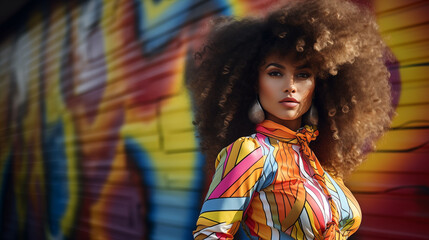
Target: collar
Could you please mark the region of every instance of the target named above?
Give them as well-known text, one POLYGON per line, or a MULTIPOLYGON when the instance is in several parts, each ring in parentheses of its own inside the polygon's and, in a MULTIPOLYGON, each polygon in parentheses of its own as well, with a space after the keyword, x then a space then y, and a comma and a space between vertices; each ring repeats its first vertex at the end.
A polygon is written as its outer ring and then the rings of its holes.
POLYGON ((256 131, 264 135, 277 139, 281 141, 286 142, 293 144, 307 143, 308 145, 312 141, 316 139, 319 134, 319 132, 315 126, 306 125, 297 130, 296 132, 280 124, 274 122, 270 120, 266 120, 256 125, 256 131))

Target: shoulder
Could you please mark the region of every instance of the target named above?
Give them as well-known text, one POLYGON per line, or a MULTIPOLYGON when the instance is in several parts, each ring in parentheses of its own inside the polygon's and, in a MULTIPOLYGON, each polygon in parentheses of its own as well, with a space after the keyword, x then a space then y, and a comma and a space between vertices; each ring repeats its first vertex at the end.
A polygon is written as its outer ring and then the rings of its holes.
POLYGON ((253 151, 256 149, 261 147, 261 146, 257 139, 255 134, 252 135, 238 138, 236 141, 229 145, 230 146, 233 148, 235 148, 239 147, 241 151, 253 151))
POLYGON ((218 156, 216 160, 216 166, 221 162, 232 161, 232 159, 235 163, 234 165, 244 160, 248 162, 253 162, 257 161, 261 159, 263 155, 260 143, 259 143, 254 134, 250 136, 241 137, 223 149, 221 151, 218 156))

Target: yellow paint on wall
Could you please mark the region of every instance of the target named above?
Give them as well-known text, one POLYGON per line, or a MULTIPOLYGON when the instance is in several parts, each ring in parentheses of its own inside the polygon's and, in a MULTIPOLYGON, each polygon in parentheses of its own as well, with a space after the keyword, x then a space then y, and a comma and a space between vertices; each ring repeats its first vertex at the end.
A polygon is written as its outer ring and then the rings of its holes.
POLYGON ((156 160, 156 170, 160 171, 167 170, 174 171, 180 169, 190 169, 190 166, 195 166, 193 165, 194 163, 195 153, 190 151, 186 152, 165 153, 164 151, 151 151, 151 157, 156 160))
POLYGON ((422 161, 425 157, 425 153, 411 153, 407 152, 401 153, 376 152, 372 153, 368 156, 368 160, 363 162, 363 164, 359 167, 359 171, 376 172, 390 172, 394 173, 399 171, 404 172, 410 172, 415 171, 416 168, 420 168, 423 172, 426 169, 421 169, 422 161), (404 159, 407 159, 406 164, 404 164, 404 159))
POLYGON ((412 82, 418 81, 422 81, 427 82, 427 80, 429 76, 429 66, 417 66, 415 67, 411 67, 401 68, 401 83, 412 82))
MULTIPOLYGON (((191 102, 189 94, 187 91, 182 91, 178 94, 170 97, 161 101, 160 102, 160 103, 162 107, 160 110, 161 115, 179 112, 184 111, 190 111, 191 109, 191 102)), ((183 85, 181 89, 186 90, 183 85)), ((183 74, 183 72, 180 73, 183 74)))
POLYGON ((424 82, 421 83, 423 84, 415 84, 417 86, 413 87, 412 84, 403 84, 402 87, 399 104, 402 105, 414 104, 429 103, 429 96, 428 92, 429 84, 424 82), (407 86, 410 85, 412 86, 407 86))
POLYGON ((66 211, 62 217, 60 221, 62 232, 68 235, 73 227, 77 211, 79 194, 78 188, 79 184, 78 175, 74 174, 76 169, 78 168, 77 163, 79 160, 77 156, 75 145, 76 141, 74 141, 75 137, 75 132, 73 120, 72 116, 69 112, 65 112, 62 116, 62 121, 64 129, 64 135, 72 139, 71 141, 65 141, 65 147, 63 150, 65 151, 67 163, 67 176, 68 196, 67 207, 66 211))
MULTIPOLYGON (((196 151, 198 150, 194 139, 195 139, 195 135, 194 131, 184 131, 186 132, 175 133, 171 133, 167 135, 164 136, 164 148, 166 152, 188 151, 196 151)), ((193 168, 193 164, 188 167, 193 168)))
MULTIPOLYGON (((121 45, 118 43, 122 43, 121 32, 117 25, 120 23, 119 19, 126 13, 123 13, 123 4, 118 3, 114 4, 114 2, 109 0, 104 0, 103 6, 103 10, 101 20, 100 30, 102 33, 102 38, 104 42, 104 49, 103 53, 104 53, 101 57, 105 57, 106 69, 106 83, 109 84, 113 80, 118 79, 122 79, 123 73, 121 67, 115 66, 115 61, 118 56, 117 54, 114 54, 115 49, 118 49, 121 45)), ((104 95, 108 94, 112 89, 106 89, 104 95)))
POLYGON ((161 150, 161 142, 159 128, 159 119, 157 119, 158 103, 154 104, 144 105, 130 107, 126 109, 125 114, 125 119, 124 123, 121 127, 120 134, 122 139, 131 138, 135 141, 147 151, 157 151, 161 150))
POLYGON ((392 9, 401 8, 415 3, 420 1, 422 0, 391 0, 387 1, 379 0, 373 0, 372 2, 376 10, 376 13, 382 13, 387 11, 391 11, 392 9))
MULTIPOLYGON (((188 168, 193 169, 196 164, 197 158, 197 142, 196 142, 194 129, 192 125, 193 115, 190 96, 185 86, 184 76, 185 72, 186 61, 186 57, 177 57, 176 68, 173 84, 173 89, 180 89, 179 94, 165 100, 161 102, 160 107, 161 130, 163 135, 164 143, 164 153, 185 152, 190 152, 194 155, 188 160, 189 165, 188 168), (170 119, 177 119, 176 123, 170 119), (180 120, 174 117, 180 116, 180 120)), ((161 157, 158 155, 151 155, 155 168, 159 167, 157 164, 162 161, 157 157, 161 157)), ((183 184, 190 186, 196 174, 192 174, 192 177, 184 181, 183 184)), ((180 51, 182 56, 185 56, 187 52, 187 46, 183 44, 180 51)), ((180 173, 173 173, 179 177, 180 173)))
POLYGON ((428 122, 429 120, 429 108, 427 104, 423 105, 420 104, 416 105, 410 105, 400 106, 396 109, 397 115, 394 119, 391 125, 393 127, 410 127, 422 125, 423 122, 428 122))
POLYGON ((144 20, 150 22, 156 19, 160 16, 164 15, 167 10, 172 8, 174 5, 178 3, 178 0, 173 0, 153 1, 141 0, 141 4, 145 6, 144 8, 145 10, 145 15, 148 17, 144 20))
MULTIPOLYGON (((388 44, 401 66, 424 63, 429 61, 429 51, 428 47, 429 33, 425 31, 428 27, 427 24, 420 24, 427 22, 429 5, 423 2, 394 0, 392 1, 374 1, 375 11, 378 13, 377 18, 382 34, 386 37, 388 44)), ((428 67, 400 67, 401 93, 400 91, 399 107, 397 110, 397 115, 394 119, 392 125, 393 127, 402 125, 414 121, 425 120, 428 116, 425 111, 421 111, 422 105, 420 104, 429 102, 427 79, 428 67)), ((377 146, 379 150, 400 150, 408 149, 419 146, 427 140, 422 130, 397 130, 390 131, 378 142, 377 146)))
POLYGON ((429 61, 429 40, 424 42, 410 43, 406 45, 401 45, 396 47, 392 47, 391 49, 398 61, 400 62, 401 66, 410 65, 414 64, 425 63, 429 61))
MULTIPOLYGON (((48 61, 43 65, 47 68, 44 69, 45 73, 45 79, 41 80, 45 82, 44 97, 46 120, 46 124, 56 123, 60 117, 65 108, 64 104, 61 97, 61 91, 59 82, 60 78, 61 56, 62 50, 61 46, 64 40, 66 26, 64 21, 58 21, 56 22, 50 22, 48 32, 46 54, 46 58, 41 61, 48 61)), ((63 6, 55 8, 53 15, 63 15, 63 19, 65 16, 65 10, 63 6)))
POLYGON ((194 169, 190 169, 189 166, 186 170, 178 169, 173 169, 163 170, 161 171, 157 169, 156 172, 157 177, 158 181, 155 182, 155 187, 159 189, 185 190, 195 190, 191 184, 189 183, 193 181, 195 172, 194 169))
POLYGON ((100 6, 102 6, 102 15, 100 20, 101 26, 102 28, 107 29, 110 27, 114 27, 115 21, 117 18, 117 13, 118 7, 121 7, 121 0, 114 0, 116 1, 108 0, 102 0, 102 3, 100 3, 100 6))
MULTIPOLYGON (((108 177, 106 181, 103 185, 101 192, 96 202, 91 206, 90 211, 91 220, 90 225, 91 225, 90 238, 93 239, 111 239, 109 233, 105 227, 102 223, 106 222, 109 207, 112 202, 108 200, 109 198, 115 191, 116 186, 129 176, 127 171, 116 171, 119 169, 124 169, 126 165, 125 155, 121 154, 115 154, 108 177)), ((120 140, 116 146, 115 152, 123 152, 124 142, 120 140)))
POLYGON ((417 42, 428 41, 429 39, 429 24, 424 24, 426 25, 411 26, 413 27, 399 29, 385 34, 385 39, 387 44, 392 47, 397 46, 402 44, 406 44, 410 42, 417 42))
POLYGON ((193 131, 194 127, 192 123, 189 118, 189 112, 192 110, 188 107, 187 109, 183 109, 183 110, 165 113, 162 114, 160 120, 163 134, 174 133, 188 131, 193 131))
POLYGON ((232 10, 232 15, 235 16, 242 17, 246 16, 247 11, 246 4, 243 0, 227 0, 228 5, 229 5, 232 10))
POLYGON ((415 148, 424 144, 428 141, 427 136, 429 136, 429 129, 406 129, 402 130, 388 131, 380 140, 377 145, 377 150, 406 150, 415 148))
POLYGON ((156 151, 161 149, 160 134, 158 131, 158 122, 156 119, 151 121, 143 121, 136 123, 125 123, 121 129, 121 138, 125 139, 126 138, 131 138, 142 146, 142 149, 145 149, 147 151, 156 151))
MULTIPOLYGON (((384 33, 397 30, 402 28, 406 28, 425 23, 429 20, 429 16, 427 13, 429 9, 429 3, 422 1, 418 4, 403 5, 402 8, 392 10, 384 14, 378 14, 377 18, 380 28, 380 32, 384 33)), ((390 5, 390 1, 375 1, 380 3, 380 5, 376 5, 375 11, 378 12, 380 11, 376 8, 381 6, 381 4, 390 5)))

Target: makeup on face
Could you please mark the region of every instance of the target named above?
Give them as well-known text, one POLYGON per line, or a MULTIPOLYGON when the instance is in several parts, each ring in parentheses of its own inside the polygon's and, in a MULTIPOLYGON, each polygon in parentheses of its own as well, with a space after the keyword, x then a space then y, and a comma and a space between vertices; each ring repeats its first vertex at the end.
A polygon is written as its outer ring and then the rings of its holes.
POLYGON ((292 55, 282 56, 274 54, 269 54, 265 60, 265 64, 259 69, 259 87, 258 91, 261 104, 266 113, 266 118, 286 126, 293 130, 299 128, 301 124, 302 115, 307 112, 311 105, 312 100, 315 87, 315 74, 308 64, 297 63, 292 55))

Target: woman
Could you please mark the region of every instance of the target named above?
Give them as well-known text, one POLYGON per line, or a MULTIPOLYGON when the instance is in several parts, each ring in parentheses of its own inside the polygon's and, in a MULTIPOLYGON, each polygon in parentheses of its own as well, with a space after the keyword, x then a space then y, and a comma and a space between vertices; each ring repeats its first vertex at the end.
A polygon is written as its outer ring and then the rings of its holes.
POLYGON ((335 0, 305 0, 291 3, 261 19, 221 19, 217 20, 204 48, 196 56, 196 68, 192 73, 190 85, 196 104, 196 122, 201 138, 201 148, 209 160, 215 159, 216 170, 200 214, 194 234, 194 239, 232 239, 238 230, 244 239, 345 239, 357 230, 361 221, 361 213, 357 201, 343 183, 343 179, 364 160, 366 154, 374 148, 374 143, 388 128, 393 114, 388 79, 389 74, 384 64, 385 46, 377 30, 377 25, 369 12, 347 1, 335 0))

